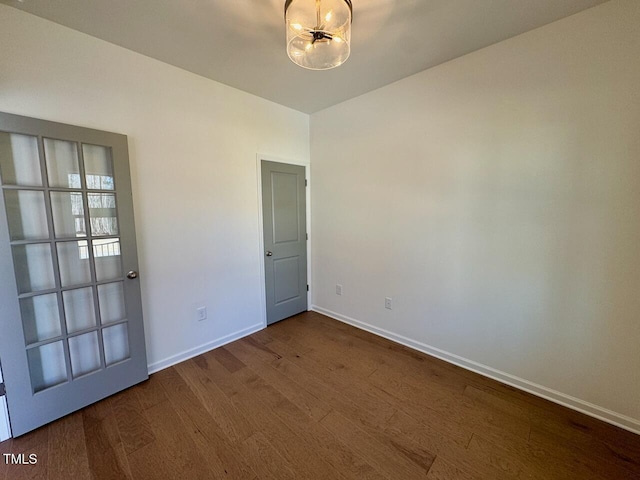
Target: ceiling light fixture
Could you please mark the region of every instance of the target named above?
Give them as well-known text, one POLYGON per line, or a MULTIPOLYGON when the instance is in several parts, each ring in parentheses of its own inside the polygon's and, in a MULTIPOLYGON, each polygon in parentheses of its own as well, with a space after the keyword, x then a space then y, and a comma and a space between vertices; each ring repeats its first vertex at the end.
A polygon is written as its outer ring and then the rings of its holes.
POLYGON ((285 13, 287 52, 290 59, 299 66, 313 70, 325 70, 334 68, 345 62, 350 54, 350 46, 352 15, 352 0, 285 0, 285 13))

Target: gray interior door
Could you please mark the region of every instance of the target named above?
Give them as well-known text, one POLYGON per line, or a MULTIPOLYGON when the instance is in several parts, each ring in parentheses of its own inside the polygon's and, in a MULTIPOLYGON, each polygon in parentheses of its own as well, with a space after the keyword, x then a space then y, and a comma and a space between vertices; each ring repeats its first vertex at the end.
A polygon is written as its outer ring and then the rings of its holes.
POLYGON ((301 166, 262 161, 262 194, 265 259, 267 318, 267 325, 307 310, 307 261, 305 168, 301 166))
POLYGON ((137 256, 126 136, 7 114, 0 113, 0 177, 2 188, 0 199, 0 353, 13 436, 18 436, 148 378, 139 283, 137 279, 137 256))

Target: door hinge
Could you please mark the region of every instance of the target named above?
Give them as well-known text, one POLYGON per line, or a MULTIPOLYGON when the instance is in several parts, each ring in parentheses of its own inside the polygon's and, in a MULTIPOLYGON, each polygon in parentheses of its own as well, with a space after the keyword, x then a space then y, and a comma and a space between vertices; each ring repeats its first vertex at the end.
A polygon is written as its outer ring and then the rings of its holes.
POLYGON ((308 238, 308 233, 306 233, 306 240, 308 240, 309 236, 308 238))
POLYGON ((305 179, 305 187, 308 186, 308 181, 309 180, 305 179))
POLYGON ((0 397, 6 395, 6 390, 5 385, 4 383, 0 383, 0 397))
POLYGON ((307 291, 309 291, 309 286, 307 283, 307 291))

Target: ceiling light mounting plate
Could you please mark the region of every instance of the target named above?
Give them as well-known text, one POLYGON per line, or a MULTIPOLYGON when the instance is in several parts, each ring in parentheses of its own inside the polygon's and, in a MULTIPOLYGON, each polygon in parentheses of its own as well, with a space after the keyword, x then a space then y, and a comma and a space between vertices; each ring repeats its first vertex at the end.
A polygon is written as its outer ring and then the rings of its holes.
MULTIPOLYGON (((289 7, 294 0, 286 0, 285 3, 284 10, 285 16, 286 18, 286 13, 289 7)), ((353 14, 352 0, 343 0, 347 5, 351 13, 352 16, 353 14)), ((24 0, 19 0, 22 1, 24 0)))

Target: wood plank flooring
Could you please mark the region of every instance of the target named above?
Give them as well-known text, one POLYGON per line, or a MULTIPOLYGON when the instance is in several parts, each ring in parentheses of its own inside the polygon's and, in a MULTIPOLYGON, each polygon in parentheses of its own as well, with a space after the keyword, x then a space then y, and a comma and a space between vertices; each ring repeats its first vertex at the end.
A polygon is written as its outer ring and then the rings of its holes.
POLYGON ((429 480, 508 479, 640 479, 640 437, 315 313, 310 312, 286 320, 260 332, 152 375, 150 380, 24 436, 0 444, 0 452, 38 454, 37 465, 9 466, 0 461, 0 480, 35 479, 308 479, 425 479, 429 480))

